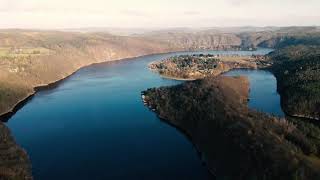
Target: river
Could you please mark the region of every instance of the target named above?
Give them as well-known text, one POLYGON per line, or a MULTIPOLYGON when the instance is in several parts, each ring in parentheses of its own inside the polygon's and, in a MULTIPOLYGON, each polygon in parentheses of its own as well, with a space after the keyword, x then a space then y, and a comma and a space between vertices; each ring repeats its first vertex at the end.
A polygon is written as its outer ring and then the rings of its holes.
MULTIPOLYGON (((174 128, 158 119, 156 115, 142 104, 140 93, 147 88, 174 85, 183 81, 165 79, 147 69, 148 63, 175 55, 200 53, 223 54, 265 54, 271 51, 270 49, 260 49, 256 51, 219 51, 185 52, 146 56, 127 60, 97 64, 81 69, 54 88, 40 91, 22 108, 8 120, 8 125, 16 140, 28 153, 32 163, 34 180, 95 179, 164 179, 168 180, 185 179, 209 179, 211 176, 201 161, 194 147, 183 134, 174 128)), ((250 99, 250 107, 276 114, 281 115, 280 101, 276 89, 276 81, 271 73, 260 71, 236 71, 235 74, 245 74, 249 75, 251 86, 250 99), (255 94, 261 90, 263 94, 255 94)))

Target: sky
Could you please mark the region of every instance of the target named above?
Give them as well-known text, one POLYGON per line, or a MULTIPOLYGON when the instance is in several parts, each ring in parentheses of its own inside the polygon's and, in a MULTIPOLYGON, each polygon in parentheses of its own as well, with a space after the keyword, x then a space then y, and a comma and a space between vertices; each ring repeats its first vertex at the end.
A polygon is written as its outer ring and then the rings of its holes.
POLYGON ((320 25, 320 0, 0 0, 0 28, 39 28, 43 29, 60 28, 110 27, 125 28, 163 28, 186 27, 208 27, 253 26, 305 26, 320 25))

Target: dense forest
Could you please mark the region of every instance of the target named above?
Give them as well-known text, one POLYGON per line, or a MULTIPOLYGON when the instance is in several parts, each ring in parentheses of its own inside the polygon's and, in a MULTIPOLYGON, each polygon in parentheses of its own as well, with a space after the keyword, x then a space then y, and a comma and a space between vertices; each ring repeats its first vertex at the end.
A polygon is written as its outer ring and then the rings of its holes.
POLYGON ((285 48, 285 47, 301 45, 301 44, 310 46, 319 45, 320 45, 320 33, 305 33, 305 35, 302 31, 301 33, 292 35, 285 34, 283 35, 279 35, 275 37, 269 39, 259 44, 260 47, 269 47, 277 49, 285 48))
POLYGON ((314 119, 320 119, 320 46, 310 46, 300 45, 298 46, 292 46, 277 50, 274 52, 268 55, 273 61, 273 65, 271 69, 277 78, 278 84, 278 90, 281 95, 282 105, 284 109, 288 114, 302 117, 306 117, 314 119))
POLYGON ((309 140, 310 133, 315 131, 308 125, 309 134, 301 130, 307 126, 300 124, 299 128, 291 122, 284 119, 279 119, 266 114, 250 110, 247 105, 248 89, 249 89, 248 82, 244 77, 227 77, 219 76, 217 77, 210 77, 176 86, 150 89, 144 92, 145 100, 150 108, 154 109, 161 118, 177 127, 187 134, 202 154, 202 155, 208 166, 218 178, 241 179, 319 179, 319 152, 320 146, 309 140))

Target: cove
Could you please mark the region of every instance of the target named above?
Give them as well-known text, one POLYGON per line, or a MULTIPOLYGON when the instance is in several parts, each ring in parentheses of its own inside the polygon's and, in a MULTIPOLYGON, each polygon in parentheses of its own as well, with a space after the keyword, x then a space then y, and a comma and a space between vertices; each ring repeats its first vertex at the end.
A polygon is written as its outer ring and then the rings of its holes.
MULTIPOLYGON (((146 56, 122 61, 103 63, 94 65, 81 69, 54 88, 40 91, 22 108, 8 120, 8 125, 16 140, 28 153, 32 163, 34 179, 46 180, 55 179, 167 179, 210 179, 211 176, 201 161, 194 147, 183 134, 174 128, 158 119, 154 113, 148 110, 142 103, 140 93, 147 88, 174 85, 183 82, 161 78, 158 74, 150 72, 147 67, 148 63, 157 60, 161 60, 175 55, 208 53, 213 54, 240 54, 244 55, 259 54, 265 54, 271 51, 270 49, 260 49, 256 51, 209 51, 172 53, 146 56)), ((250 103, 254 102, 253 98, 250 103)))
POLYGON ((250 108, 254 109, 261 112, 265 112, 279 117, 284 117, 285 113, 282 110, 280 100, 280 96, 277 91, 277 81, 274 75, 270 71, 264 70, 252 70, 240 69, 236 69, 228 72, 223 75, 228 76, 244 76, 248 77, 250 83, 249 102, 248 104, 250 108))

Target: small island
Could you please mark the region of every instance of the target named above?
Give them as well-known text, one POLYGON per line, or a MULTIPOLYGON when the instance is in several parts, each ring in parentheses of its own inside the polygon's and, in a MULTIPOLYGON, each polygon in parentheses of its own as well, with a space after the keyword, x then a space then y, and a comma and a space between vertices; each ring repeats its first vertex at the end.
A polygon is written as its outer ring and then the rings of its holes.
POLYGON ((264 56, 250 56, 228 55, 223 55, 201 54, 195 54, 193 55, 184 55, 171 57, 162 61, 153 62, 149 64, 149 68, 154 71, 159 73, 160 75, 168 78, 177 79, 190 80, 201 79, 208 76, 216 76, 225 72, 229 71, 233 69, 239 69, 243 68, 248 69, 255 69, 272 65, 265 60, 264 56))

